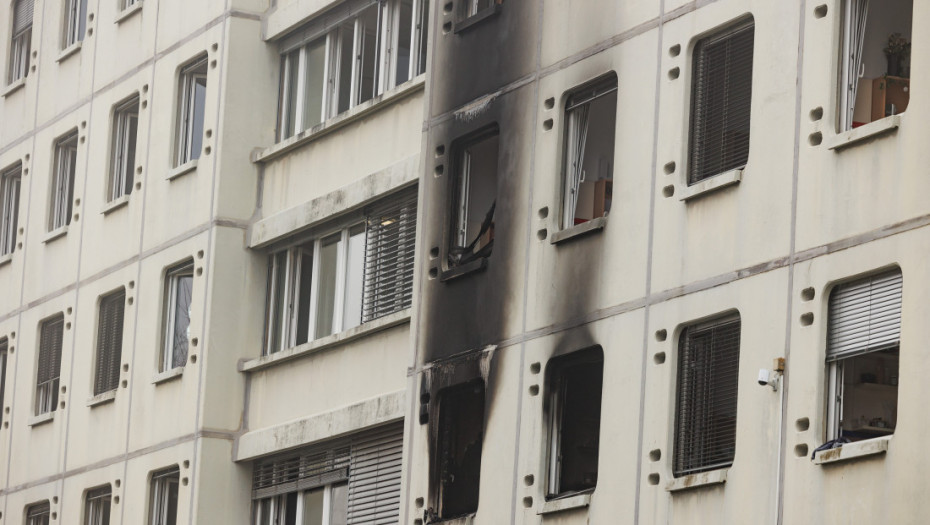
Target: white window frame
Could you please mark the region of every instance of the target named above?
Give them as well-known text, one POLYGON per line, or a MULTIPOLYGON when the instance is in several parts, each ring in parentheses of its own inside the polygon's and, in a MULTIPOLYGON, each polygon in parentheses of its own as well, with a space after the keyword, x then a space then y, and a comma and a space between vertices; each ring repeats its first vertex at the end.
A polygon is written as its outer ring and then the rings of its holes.
MULTIPOLYGON (((289 493, 255 500, 253 507, 253 525, 291 525, 285 523, 286 510, 286 503, 289 493), (267 506, 267 515, 270 521, 262 522, 261 518, 267 506)), ((304 494, 308 492, 323 489, 322 525, 332 525, 333 487, 343 486, 348 494, 348 481, 344 480, 313 488, 299 491, 296 498, 297 504, 295 524, 304 523, 304 515, 306 511, 304 494)))
POLYGON ((58 400, 58 390, 60 382, 60 367, 64 334, 64 325, 63 314, 59 313, 39 323, 39 342, 36 360, 36 378, 35 411, 36 416, 56 411, 58 400), (42 360, 45 351, 51 351, 55 353, 50 359, 57 360, 58 376, 49 378, 41 383, 39 375, 42 360), (45 335, 45 327, 53 323, 61 323, 60 336, 61 340, 57 348, 51 348, 46 344, 45 335))
MULTIPOLYGON (((7 78, 7 83, 11 84, 27 77, 29 71, 31 46, 32 20, 28 25, 21 28, 18 32, 14 26, 10 42, 10 51, 7 78)), ((11 12, 11 18, 15 19, 17 8, 33 0, 15 0, 11 12)))
POLYGON ((21 163, 0 173, 0 256, 12 254, 16 248, 22 169, 21 163))
POLYGON ((26 507, 25 512, 25 525, 49 525, 50 521, 50 505, 48 501, 46 501, 35 503, 26 507))
POLYGON ((134 6, 143 2, 143 0, 119 0, 120 6, 120 11, 124 11, 134 6))
POLYGON ((87 491, 85 497, 84 525, 109 525, 109 520, 111 509, 112 487, 108 484, 87 491))
MULTIPOLYGON (((174 360, 175 342, 174 333, 176 325, 177 303, 178 299, 177 290, 180 279, 189 277, 193 282, 194 268, 193 258, 167 269, 165 280, 165 300, 163 342, 159 365, 159 372, 165 372, 177 368, 183 368, 186 364, 186 358, 189 347, 185 354, 184 363, 177 364, 174 360)), ((193 301, 193 289, 192 291, 188 317, 189 320, 193 301)), ((189 346, 190 336, 190 325, 188 324, 187 335, 187 343, 189 346)))
MULTIPOLYGON (((150 500, 149 525, 168 525, 169 521, 169 511, 170 493, 173 487, 175 494, 175 501, 177 502, 180 494, 179 487, 180 483, 179 468, 176 466, 153 473, 152 473, 150 487, 151 493, 150 500)), ((179 510, 176 507, 175 514, 179 510)))
POLYGON ((113 124, 110 169, 106 198, 108 203, 131 194, 133 188, 136 150, 138 141, 139 97, 136 93, 130 98, 114 107, 113 115, 113 124), (135 134, 136 142, 131 142, 131 137, 135 134), (132 162, 128 161, 132 157, 132 162))
POLYGON ((86 22, 87 0, 65 0, 64 22, 62 34, 62 50, 67 49, 83 40, 86 33, 86 22))
MULTIPOLYGON (((206 95, 203 108, 196 105, 196 91, 198 84, 202 83, 206 92, 208 86, 207 77, 208 56, 204 54, 181 68, 179 76, 178 118, 177 125, 175 166, 181 166, 200 157, 200 148, 194 148, 195 142, 197 113, 200 113, 200 120, 205 124, 206 95)), ((204 133, 201 128, 200 133, 204 133)))
POLYGON ((76 128, 55 141, 54 167, 51 182, 51 189, 48 222, 48 232, 52 232, 65 227, 69 225, 71 221, 73 196, 77 165, 78 137, 78 132, 76 128))

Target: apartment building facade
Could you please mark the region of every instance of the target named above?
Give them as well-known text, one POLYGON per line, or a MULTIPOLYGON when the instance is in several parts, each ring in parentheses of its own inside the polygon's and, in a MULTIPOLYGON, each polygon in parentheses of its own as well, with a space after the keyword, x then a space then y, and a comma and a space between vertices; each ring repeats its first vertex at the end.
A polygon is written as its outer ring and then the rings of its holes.
POLYGON ((243 523, 262 525, 577 523, 918 523, 924 513, 922 387, 923 236, 927 236, 923 141, 926 7, 910 0, 712 1, 526 2, 503 0, 12 0, 0 9, 0 56, 4 57, 0 125, 0 524, 243 523))

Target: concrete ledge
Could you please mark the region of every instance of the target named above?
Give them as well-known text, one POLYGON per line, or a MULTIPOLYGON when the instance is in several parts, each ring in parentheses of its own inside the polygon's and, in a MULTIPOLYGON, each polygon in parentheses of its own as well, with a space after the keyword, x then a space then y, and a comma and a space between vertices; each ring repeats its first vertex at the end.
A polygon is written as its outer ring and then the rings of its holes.
POLYGON ((153 377, 152 384, 158 385, 181 377, 184 371, 184 366, 180 366, 175 368, 158 373, 153 377))
POLYGON ((431 524, 454 525, 474 525, 476 514, 468 514, 468 515, 428 522, 431 524))
POLYGON ((78 52, 82 47, 82 41, 78 40, 73 44, 66 48, 61 51, 56 59, 56 62, 59 63, 78 52))
POLYGON ((30 417, 27 422, 27 426, 34 427, 53 421, 55 416, 55 411, 51 411, 39 415, 30 417))
POLYGON ((8 264, 12 261, 13 256, 13 252, 0 256, 0 266, 2 266, 8 264))
POLYGON ((712 471, 689 475, 674 479, 667 484, 665 490, 671 492, 675 492, 721 484, 726 483, 728 469, 721 469, 712 471))
POLYGON ((138 0, 134 5, 127 8, 120 12, 115 19, 114 23, 119 24, 133 15, 141 11, 143 6, 144 0, 138 0))
POLYGON ((185 163, 170 170, 165 178, 169 181, 181 176, 192 171, 196 170, 198 163, 198 159, 194 159, 185 163))
POLYGON ((685 187, 681 190, 679 200, 682 201, 687 201, 704 196, 710 193, 741 182, 743 168, 731 170, 705 179, 695 184, 685 187))
POLYGON ((114 401, 116 397, 117 389, 113 389, 91 397, 86 401, 86 406, 91 407, 97 406, 114 401))
POLYGON ((813 460, 814 464, 821 465, 826 465, 887 453, 892 436, 886 436, 877 438, 843 444, 841 447, 817 452, 813 460))
POLYGON ((125 206, 129 204, 130 195, 128 194, 117 198, 105 204, 101 213, 107 215, 116 210, 125 206))
POLYGON ((589 233, 602 231, 607 223, 607 217, 599 217, 563 230, 555 232, 550 236, 550 243, 555 244, 579 237, 589 233))
POLYGON ((0 95, 5 98, 16 91, 25 86, 26 80, 26 76, 23 77, 7 85, 4 89, 0 95))
POLYGON ((405 389, 373 398, 328 412, 245 433, 238 438, 234 461, 247 461, 262 456, 304 446, 338 437, 367 428, 403 419, 406 407, 405 400, 405 389))
POLYGON ((69 225, 66 224, 50 232, 47 232, 42 241, 44 243, 49 243, 55 240, 64 236, 68 233, 69 225))
POLYGON ((442 271, 440 275, 440 281, 445 282, 473 273, 481 271, 487 268, 488 262, 487 257, 482 257, 464 264, 461 264, 447 270, 442 271))
POLYGON ((542 507, 536 514, 543 515, 564 511, 589 507, 591 499, 591 493, 578 494, 567 497, 545 501, 542 507))
POLYGON ((836 152, 841 150, 873 139, 896 130, 900 125, 901 119, 901 115, 893 115, 838 134, 828 138, 824 141, 827 148, 836 152))

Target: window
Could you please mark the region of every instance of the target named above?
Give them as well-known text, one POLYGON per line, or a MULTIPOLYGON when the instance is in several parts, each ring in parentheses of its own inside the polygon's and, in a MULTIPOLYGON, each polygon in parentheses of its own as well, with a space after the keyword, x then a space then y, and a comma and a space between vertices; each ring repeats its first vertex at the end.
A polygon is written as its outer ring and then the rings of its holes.
POLYGON ((77 155, 78 132, 75 130, 55 141, 55 162, 52 179, 51 196, 51 203, 48 220, 48 231, 51 232, 69 225, 71 221, 72 207, 77 155))
POLYGON ((376 2, 350 2, 339 12, 312 22, 297 34, 287 39, 282 46, 279 112, 279 140, 285 139, 314 126, 424 72, 428 19, 428 0, 383 0, 376 2))
POLYGON ((21 175, 21 164, 0 173, 0 255, 7 255, 15 251, 18 222, 21 175))
POLYGON ((437 445, 438 495, 438 511, 440 519, 447 519, 477 512, 478 504, 481 460, 484 423, 485 399, 484 382, 480 380, 447 388, 439 393, 439 424, 437 445))
POLYGON ((459 21, 463 21, 471 17, 492 9, 497 5, 502 3, 502 0, 460 0, 460 4, 462 7, 460 9, 459 21))
POLYGON ((892 434, 896 426, 897 412, 899 365, 899 348, 902 296, 902 275, 899 269, 890 271, 836 286, 830 294, 826 359, 828 384, 827 423, 828 439, 858 440, 892 434))
POLYGON ((149 525, 175 525, 177 521, 178 498, 179 468, 175 466, 164 470, 153 473, 151 480, 150 509, 149 525))
POLYGON ((132 193, 135 164, 139 105, 139 98, 136 94, 130 99, 116 106, 114 110, 110 174, 107 189, 107 203, 132 193))
POLYGON ((253 525, 346 525, 350 523, 396 523, 400 516, 400 492, 403 436, 403 423, 395 423, 344 439, 311 447, 297 452, 256 462, 253 472, 253 525))
POLYGON ((338 230, 315 236, 273 253, 269 258, 264 354, 269 354, 354 327, 360 324, 410 307, 412 298, 413 264, 416 228, 416 188, 399 193, 366 209, 364 221, 352 223, 338 230))
POLYGON ((120 0, 120 8, 121 10, 125 10, 135 5, 143 3, 142 2, 142 0, 120 0))
POLYGON ((732 465, 735 451, 739 358, 740 322, 738 314, 720 319, 687 327, 682 332, 679 343, 676 418, 674 444, 673 475, 677 477, 728 467, 732 465))
POLYGON ((566 130, 563 167, 564 181, 562 216, 562 228, 568 228, 608 214, 611 207, 617 99, 617 77, 612 73, 609 78, 603 79, 588 87, 580 88, 567 96, 565 111, 566 130))
POLYGON ((549 466, 548 493, 549 497, 567 495, 595 488, 597 480, 603 369, 603 350, 598 346, 553 359, 548 366, 548 384, 549 466))
POLYGON ((910 52, 910 43, 913 8, 913 0, 885 0, 871 3, 867 0, 845 0, 842 5, 844 18, 841 47, 839 131, 845 131, 879 119, 906 111, 909 102, 910 52))
POLYGON ((745 166, 748 160, 749 148, 754 36, 754 24, 751 19, 698 41, 695 47, 694 54, 690 141, 690 166, 688 184, 694 184, 712 176, 745 166))
POLYGON ((50 511, 50 505, 48 501, 46 501, 28 506, 26 509, 26 525, 49 525, 50 511))
POLYGON ((6 371, 9 346, 7 337, 0 339, 0 423, 2 423, 3 417, 4 398, 6 381, 6 371))
POLYGON ((181 69, 179 79, 179 96, 177 125, 176 166, 180 166, 188 162, 199 158, 201 149, 204 129, 204 116, 207 82, 207 56, 204 55, 181 69))
POLYGON ((171 268, 166 272, 165 307, 163 316, 164 326, 163 345, 159 368, 161 372, 184 366, 187 362, 188 348, 190 336, 190 325, 193 281, 193 260, 189 260, 171 268))
POLYGON ((453 188, 452 244, 448 258, 450 266, 460 265, 490 255, 494 238, 494 214, 496 203, 498 184, 498 165, 499 132, 496 125, 464 139, 454 147, 455 174, 453 188))
POLYGON ((61 313, 44 321, 40 325, 40 333, 37 369, 37 382, 35 404, 35 416, 55 411, 57 406, 62 345, 63 341, 64 318, 61 313))
POLYGON ((121 354, 123 336, 125 289, 119 290, 100 299, 97 336, 96 373, 94 384, 94 395, 117 389, 119 383, 121 354))
POLYGON ((102 487, 87 491, 86 496, 84 518, 84 525, 108 525, 110 521, 110 509, 112 492, 110 484, 102 487))
POLYGON ((87 0, 65 0, 65 7, 64 22, 62 44, 62 49, 66 49, 83 40, 85 34, 86 22, 87 0))
POLYGON ((13 6, 13 19, 7 80, 8 85, 24 78, 28 75, 31 46, 31 33, 33 20, 34 0, 15 0, 13 6))

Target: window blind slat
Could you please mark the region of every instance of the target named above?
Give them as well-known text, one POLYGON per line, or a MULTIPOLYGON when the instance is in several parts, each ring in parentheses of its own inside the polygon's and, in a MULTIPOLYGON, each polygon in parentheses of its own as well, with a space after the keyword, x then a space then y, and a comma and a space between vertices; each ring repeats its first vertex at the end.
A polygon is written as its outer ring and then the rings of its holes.
POLYGON ((13 31, 13 35, 16 35, 29 28, 33 24, 34 10, 34 0, 18 0, 14 8, 13 31))
POLYGON ((392 198, 388 202, 374 206, 367 211, 366 256, 364 274, 364 290, 362 309, 362 321, 366 322, 409 307, 412 300, 412 288, 416 230, 417 202, 416 188, 411 188, 392 198))
POLYGON ((837 286, 830 295, 827 343, 827 361, 834 361, 869 352, 890 348, 898 344, 900 333, 903 280, 900 270, 895 270, 837 286))

